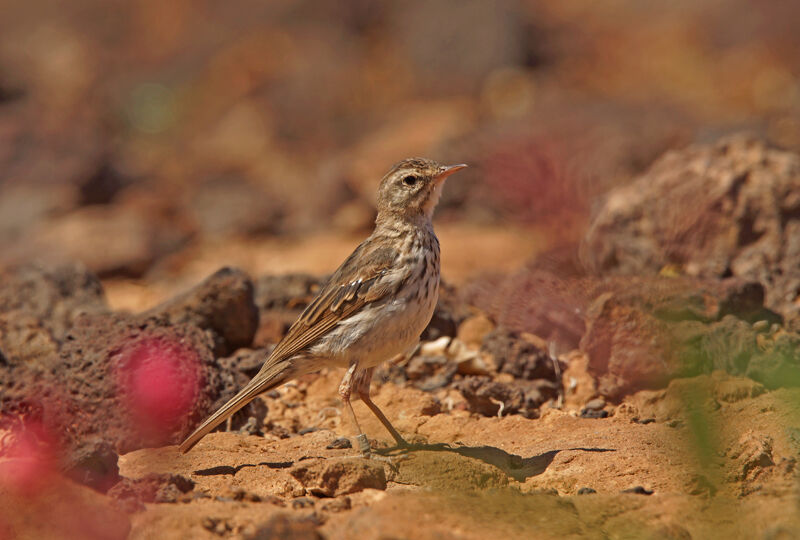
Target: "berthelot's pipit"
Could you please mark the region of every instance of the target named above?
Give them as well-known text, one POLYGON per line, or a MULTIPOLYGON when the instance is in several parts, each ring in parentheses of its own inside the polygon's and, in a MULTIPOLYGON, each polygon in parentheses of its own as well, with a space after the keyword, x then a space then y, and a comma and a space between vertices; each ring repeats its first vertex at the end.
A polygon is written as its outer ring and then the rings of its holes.
POLYGON ((407 444, 378 407, 370 399, 369 390, 374 368, 382 362, 411 349, 431 319, 438 297, 440 270, 439 243, 432 226, 432 216, 446 178, 467 165, 442 166, 433 160, 414 158, 396 163, 380 182, 377 207, 378 212, 374 231, 337 269, 268 357, 257 375, 235 396, 199 426, 180 446, 181 452, 187 452, 204 436, 258 395, 301 375, 332 366, 348 368, 338 390, 346 413, 355 428, 360 451, 367 456, 371 448, 358 423, 350 401, 353 389, 391 434, 399 447, 407 444))

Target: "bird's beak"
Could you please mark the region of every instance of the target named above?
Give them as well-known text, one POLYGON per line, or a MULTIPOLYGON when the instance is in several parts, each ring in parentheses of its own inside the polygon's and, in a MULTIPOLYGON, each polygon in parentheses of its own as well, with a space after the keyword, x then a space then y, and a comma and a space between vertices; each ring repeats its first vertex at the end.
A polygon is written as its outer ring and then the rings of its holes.
POLYGON ((444 166, 440 167, 438 172, 434 178, 437 183, 445 180, 449 176, 458 171, 467 167, 467 164, 455 164, 457 165, 444 166))

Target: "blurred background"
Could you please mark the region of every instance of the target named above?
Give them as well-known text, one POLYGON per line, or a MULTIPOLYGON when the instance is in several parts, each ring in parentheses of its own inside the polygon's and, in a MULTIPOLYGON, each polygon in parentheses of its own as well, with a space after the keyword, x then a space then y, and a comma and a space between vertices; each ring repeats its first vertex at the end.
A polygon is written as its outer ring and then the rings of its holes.
MULTIPOLYGON (((45 526, 45 513, 66 538, 125 538, 132 518, 141 538, 204 530, 215 537, 264 521, 264 504, 243 519, 250 502, 275 502, 328 522, 329 531, 350 531, 347 519, 412 527, 429 527, 419 516, 436 515, 429 537, 450 537, 452 532, 427 503, 382 521, 358 502, 308 508, 283 462, 347 451, 323 438, 348 435, 338 411, 338 372, 309 377, 255 401, 229 427, 259 438, 226 434, 230 448, 169 457, 167 450, 245 384, 329 274, 373 228, 377 182, 394 162, 416 155, 470 166, 448 181, 434 222, 441 242, 444 282, 437 310, 415 355, 377 371, 372 392, 401 432, 464 446, 446 460, 405 467, 398 484, 451 487, 476 481, 482 497, 454 504, 460 531, 477 519, 475 538, 501 521, 541 526, 518 516, 543 515, 559 539, 597 528, 616 538, 798 538, 800 413, 800 12, 797 0, 420 1, 0 0, 0 498, 0 539, 14 537, 14 523, 45 526), (534 497, 526 508, 501 497, 486 479, 534 497), (209 493, 230 503, 222 522, 195 496, 209 493), (151 506, 155 533, 141 527, 144 503, 180 501, 194 504, 151 506), (101 494, 58 482, 61 472, 101 494), (143 464, 162 463, 156 477, 136 465, 135 452, 143 464), (220 488, 243 467, 232 494, 220 488), (281 463, 249 465, 262 456, 280 456, 281 463)), ((402 508, 389 490, 383 508, 402 508)))
POLYGON ((112 306, 140 309, 164 297, 155 285, 183 276, 194 281, 227 263, 255 272, 330 271, 371 228, 377 182, 393 162, 415 155, 468 164, 472 167, 449 182, 437 219, 444 246, 445 278, 460 280, 476 269, 512 269, 538 251, 576 244, 601 194, 636 177, 667 149, 713 140, 730 131, 749 130, 787 149, 800 150, 800 11, 793 0, 680 0, 672 2, 509 1, 447 0, 386 3, 354 0, 332 3, 295 0, 220 2, 193 0, 73 0, 69 2, 2 0, 0 23, 0 262, 81 260, 105 281, 112 306))

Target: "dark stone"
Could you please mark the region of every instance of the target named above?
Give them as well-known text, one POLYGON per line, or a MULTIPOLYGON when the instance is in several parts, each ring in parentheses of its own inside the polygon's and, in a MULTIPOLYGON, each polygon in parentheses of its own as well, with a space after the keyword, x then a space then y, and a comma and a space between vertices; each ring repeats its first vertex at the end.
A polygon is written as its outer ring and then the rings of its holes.
POLYGON ((588 487, 581 487, 577 492, 578 495, 582 495, 593 494, 597 493, 595 489, 588 487))
POLYGON ((79 446, 68 449, 69 455, 62 457, 62 461, 66 463, 65 474, 76 482, 90 487, 100 492, 105 493, 120 480, 117 454, 108 443, 98 438, 82 441, 79 446))
POLYGON ((342 437, 344 438, 338 438, 333 441, 327 445, 326 449, 347 449, 352 448, 352 443, 350 439, 342 437))
POLYGON ((457 366, 451 364, 450 367, 452 368, 428 377, 422 381, 415 384, 417 388, 423 391, 430 392, 446 386, 450 384, 456 371, 457 366))
POLYGON ((455 388, 459 390, 467 401, 470 411, 486 416, 497 416, 501 411, 502 405, 502 414, 513 414, 518 412, 523 408, 525 401, 525 394, 520 388, 492 380, 488 377, 470 376, 456 383, 455 388))
POLYGON ((449 364, 447 357, 443 356, 413 356, 405 366, 405 372, 408 380, 415 381, 423 380, 433 375, 445 367, 449 364))
POLYGON ((553 362, 548 353, 530 342, 520 337, 518 333, 505 328, 498 328, 484 338, 482 349, 493 356, 499 372, 512 374, 515 378, 528 380, 541 379, 556 380, 553 362))
POLYGON ((655 492, 647 489, 642 486, 635 486, 635 487, 624 490, 620 493, 627 493, 645 495, 651 495, 655 492))
POLYGON ((582 409, 580 415, 581 418, 598 419, 607 418, 609 415, 608 411, 604 410, 598 410, 582 409))
POLYGON ((243 347, 251 346, 258 326, 259 314, 254 301, 254 289, 250 278, 241 270, 225 267, 216 272, 195 287, 142 314, 146 318, 152 317, 167 320, 170 324, 187 323, 212 332, 215 338, 215 355, 226 356, 243 347))

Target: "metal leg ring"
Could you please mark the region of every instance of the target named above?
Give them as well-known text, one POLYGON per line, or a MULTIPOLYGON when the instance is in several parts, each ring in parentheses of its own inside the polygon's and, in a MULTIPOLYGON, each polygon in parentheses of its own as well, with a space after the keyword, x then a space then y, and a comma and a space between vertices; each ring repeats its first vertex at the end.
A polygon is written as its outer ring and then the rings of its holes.
POLYGON ((366 456, 369 456, 371 449, 367 438, 365 434, 361 433, 356 436, 356 440, 358 443, 359 448, 362 454, 366 456))

